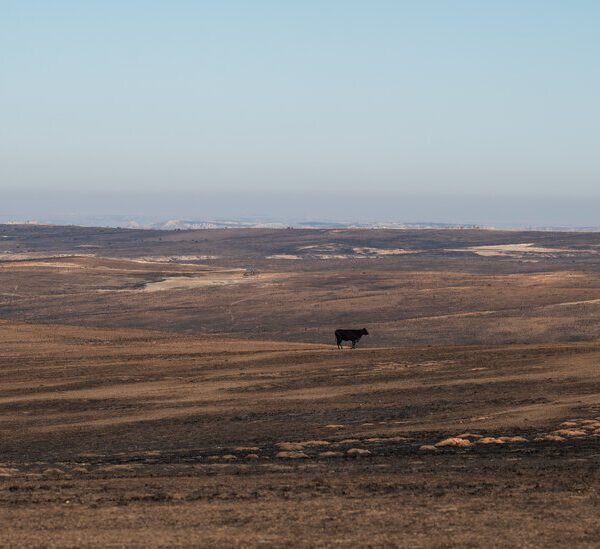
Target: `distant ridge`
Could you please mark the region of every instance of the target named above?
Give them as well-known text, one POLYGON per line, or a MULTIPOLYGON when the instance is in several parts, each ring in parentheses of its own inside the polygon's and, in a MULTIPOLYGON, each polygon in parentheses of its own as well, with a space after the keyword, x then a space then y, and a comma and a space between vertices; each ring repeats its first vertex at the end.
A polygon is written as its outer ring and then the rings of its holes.
POLYGON ((62 216, 54 218, 33 220, 0 220, 0 224, 13 225, 62 225, 168 231, 185 230, 238 228, 287 229, 390 229, 407 230, 430 229, 445 230, 524 230, 558 232, 600 232, 600 226, 585 226, 579 227, 557 226, 513 225, 487 225, 467 223, 414 222, 380 221, 368 222, 294 219, 290 220, 277 220, 245 218, 220 219, 210 220, 195 220, 177 219, 163 220, 136 218, 132 219, 119 216, 97 216, 89 217, 62 216))

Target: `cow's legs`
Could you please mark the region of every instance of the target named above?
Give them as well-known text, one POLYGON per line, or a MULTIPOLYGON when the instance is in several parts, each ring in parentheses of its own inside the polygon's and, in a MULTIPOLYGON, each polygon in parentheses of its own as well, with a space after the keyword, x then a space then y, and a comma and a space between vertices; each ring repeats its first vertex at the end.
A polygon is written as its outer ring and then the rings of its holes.
POLYGON ((354 349, 356 344, 356 340, 352 340, 352 349, 354 349))

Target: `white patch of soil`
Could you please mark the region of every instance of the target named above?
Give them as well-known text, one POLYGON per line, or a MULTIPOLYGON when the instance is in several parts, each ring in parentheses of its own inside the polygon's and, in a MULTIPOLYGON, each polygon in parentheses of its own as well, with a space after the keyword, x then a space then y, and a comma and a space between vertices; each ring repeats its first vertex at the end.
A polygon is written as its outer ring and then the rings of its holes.
POLYGON ((204 275, 190 277, 184 276, 178 276, 168 277, 159 281, 146 283, 141 290, 147 292, 152 292, 170 290, 192 289, 197 288, 247 283, 259 277, 243 277, 242 271, 234 273, 212 273, 204 275))
POLYGON ((353 250, 355 254, 362 256, 369 257, 373 256, 378 257, 396 255, 403 255, 407 254, 416 253, 416 250, 408 250, 399 248, 391 249, 382 248, 364 247, 354 247, 353 250))
POLYGON ((297 255, 287 254, 276 254, 274 255, 266 256, 266 259, 285 260, 298 260, 302 259, 301 257, 297 255))
POLYGON ((564 248, 556 248, 537 246, 533 243, 516 243, 514 244, 490 245, 466 247, 462 248, 447 249, 444 251, 455 252, 470 252, 484 257, 503 256, 518 256, 521 254, 566 254, 589 253, 597 253, 591 250, 583 250, 564 248))

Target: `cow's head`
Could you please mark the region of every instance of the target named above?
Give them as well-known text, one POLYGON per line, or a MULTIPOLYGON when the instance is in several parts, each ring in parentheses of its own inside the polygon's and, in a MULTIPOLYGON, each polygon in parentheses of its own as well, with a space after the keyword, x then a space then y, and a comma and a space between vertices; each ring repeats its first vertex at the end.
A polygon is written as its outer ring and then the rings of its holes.
POLYGON ((369 334, 366 328, 363 328, 362 330, 362 334, 365 335, 369 335, 369 334))

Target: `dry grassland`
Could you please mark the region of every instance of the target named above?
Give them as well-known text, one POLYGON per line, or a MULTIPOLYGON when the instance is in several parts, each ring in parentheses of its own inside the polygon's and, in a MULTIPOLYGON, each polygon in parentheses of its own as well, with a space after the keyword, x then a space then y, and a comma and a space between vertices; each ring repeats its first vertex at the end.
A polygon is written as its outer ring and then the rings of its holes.
POLYGON ((484 547, 597 547, 600 476, 600 287, 597 234, 472 231, 157 231, 7 226, 0 231, 0 303, 0 545, 10 547, 251 547, 255 546, 484 547), (353 351, 334 348, 334 328, 367 326, 370 332, 353 351))

